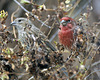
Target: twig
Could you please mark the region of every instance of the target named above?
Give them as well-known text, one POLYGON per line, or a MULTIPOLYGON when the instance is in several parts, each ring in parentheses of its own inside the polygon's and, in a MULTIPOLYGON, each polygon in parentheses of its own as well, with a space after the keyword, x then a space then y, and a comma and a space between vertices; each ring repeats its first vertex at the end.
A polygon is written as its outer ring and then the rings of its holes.
POLYGON ((92 67, 100 63, 100 60, 96 62, 91 65, 91 67, 92 67))
POLYGON ((47 39, 48 37, 49 36, 51 32, 54 27, 54 25, 56 21, 54 21, 49 32, 48 31, 47 39))
POLYGON ((77 0, 77 1, 73 7, 70 13, 69 14, 70 17, 76 7, 78 5, 81 0, 77 0))
MULTIPOLYGON (((86 61, 91 53, 91 52, 93 49, 94 48, 93 45, 91 45, 89 51, 86 52, 89 52, 88 56, 84 59, 84 63, 83 63, 84 65, 86 61)), ((100 31, 98 31, 96 35, 96 37, 95 44, 97 41, 97 39, 100 33, 100 31)))
POLYGON ((4 33, 6 32, 0 32, 0 34, 4 33))
POLYGON ((44 22, 40 20, 34 15, 26 9, 16 0, 13 1, 18 4, 24 11, 32 16, 37 20, 43 25, 49 28, 51 28, 51 26, 49 26, 43 23, 44 22))
MULTIPOLYGON (((60 69, 65 68, 65 65, 63 65, 58 68, 53 67, 55 68, 55 69, 53 73, 52 73, 48 79, 49 80, 50 80, 51 77, 55 74, 57 73, 55 72, 62 70, 60 69)), ((64 73, 63 70, 62 73, 64 73)), ((66 77, 69 78, 69 76, 66 77)), ((65 79, 68 80, 70 79, 65 79)))
MULTIPOLYGON (((89 53, 85 59, 84 58, 83 64, 85 64, 87 59, 88 59, 88 58, 90 54, 93 49, 93 48, 92 44, 89 51, 88 50, 89 53)), ((96 37, 95 44, 97 41, 97 37, 99 36, 100 32, 99 30, 96 35, 96 37)), ((83 80, 85 76, 89 68, 88 68, 86 72, 84 73, 83 80)), ((94 54, 94 55, 91 60, 93 60, 94 56, 96 55, 96 51, 94 54)))
POLYGON ((10 74, 21 75, 26 75, 30 73, 26 72, 23 73, 19 72, 21 73, 10 72, 11 73, 7 73, 5 74, 10 74))
MULTIPOLYGON (((13 22, 14 14, 16 14, 19 9, 19 6, 16 11, 12 13, 11 18, 11 22, 13 22)), ((17 38, 15 28, 15 26, 13 26, 13 29, 14 37, 17 38)))
POLYGON ((57 35, 58 34, 58 30, 57 30, 50 39, 49 41, 51 42, 57 35))
POLYGON ((71 79, 75 77, 75 76, 79 74, 80 71, 76 72, 78 73, 72 75, 70 78, 71 79))
POLYGON ((92 72, 83 79, 85 80, 92 74, 96 72, 99 72, 100 70, 96 70, 92 72))
POLYGON ((49 18, 45 20, 42 24, 40 28, 40 33, 39 31, 38 37, 39 37, 41 30, 43 26, 50 18, 49 18))
POLYGON ((28 79, 29 80, 34 80, 34 76, 33 76, 28 79))
MULTIPOLYGON (((82 8, 78 9, 77 14, 76 12, 73 16, 72 14, 72 18, 75 18, 80 12, 81 14, 81 11, 87 7, 87 5, 92 1, 90 0, 86 0, 88 1, 84 4, 82 8)), ((81 1, 82 1, 83 0, 81 0, 81 1)))

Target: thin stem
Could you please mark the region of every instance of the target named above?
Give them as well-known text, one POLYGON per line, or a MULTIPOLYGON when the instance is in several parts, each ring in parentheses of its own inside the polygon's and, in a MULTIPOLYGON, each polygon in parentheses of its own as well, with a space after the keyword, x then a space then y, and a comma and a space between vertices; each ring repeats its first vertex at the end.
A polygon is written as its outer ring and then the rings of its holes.
MULTIPOLYGON (((16 14, 18 12, 19 8, 19 6, 16 11, 12 13, 11 18, 11 22, 13 22, 14 14, 16 14)), ((15 26, 13 26, 13 29, 14 37, 17 38, 15 28, 15 26)))
POLYGON ((16 0, 13 1, 18 4, 24 11, 32 16, 36 19, 43 25, 49 28, 51 28, 51 26, 49 26, 43 23, 44 22, 40 20, 34 15, 26 9, 16 0))
POLYGON ((76 7, 78 5, 81 0, 77 0, 77 1, 73 7, 70 13, 69 14, 70 17, 76 7))
POLYGON ((54 27, 54 25, 56 21, 54 21, 49 32, 48 31, 47 39, 48 37, 49 36, 51 32, 54 27))
POLYGON ((92 74, 100 71, 100 70, 96 70, 92 72, 83 79, 85 80, 92 74))
POLYGON ((39 31, 38 37, 39 37, 41 30, 43 26, 50 18, 49 18, 45 20, 42 24, 40 28, 40 33, 39 31))

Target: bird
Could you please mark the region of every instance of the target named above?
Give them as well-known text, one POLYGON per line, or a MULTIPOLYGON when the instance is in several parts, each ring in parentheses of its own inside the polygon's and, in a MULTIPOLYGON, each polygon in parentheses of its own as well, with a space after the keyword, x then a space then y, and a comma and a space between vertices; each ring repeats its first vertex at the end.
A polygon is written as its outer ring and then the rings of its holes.
POLYGON ((45 51, 49 50, 56 51, 55 47, 53 47, 51 43, 50 43, 48 39, 46 39, 46 35, 44 35, 44 33, 32 23, 32 21, 26 18, 16 18, 11 24, 11 26, 15 26, 18 32, 18 38, 20 41, 22 45, 26 45, 26 48, 24 49, 30 50, 34 49, 36 46, 35 45, 36 41, 40 47, 39 49, 44 49, 45 51), (44 46, 46 47, 43 47, 44 46))
POLYGON ((76 39, 75 34, 77 30, 76 27, 77 27, 75 21, 75 20, 70 17, 63 17, 62 19, 61 17, 60 28, 59 26, 60 29, 58 33, 58 37, 61 44, 69 49, 71 49, 72 46, 75 40, 76 39))

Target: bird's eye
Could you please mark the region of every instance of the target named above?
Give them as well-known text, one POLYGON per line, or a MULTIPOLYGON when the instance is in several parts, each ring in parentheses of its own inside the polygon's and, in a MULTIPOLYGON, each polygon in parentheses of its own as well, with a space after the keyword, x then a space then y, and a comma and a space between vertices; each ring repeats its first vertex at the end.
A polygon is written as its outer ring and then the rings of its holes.
POLYGON ((21 20, 18 20, 18 22, 21 22, 21 20))
POLYGON ((72 21, 70 20, 62 20, 61 23, 64 27, 65 26, 72 21))
POLYGON ((67 20, 67 23, 70 23, 71 21, 72 20, 67 20))

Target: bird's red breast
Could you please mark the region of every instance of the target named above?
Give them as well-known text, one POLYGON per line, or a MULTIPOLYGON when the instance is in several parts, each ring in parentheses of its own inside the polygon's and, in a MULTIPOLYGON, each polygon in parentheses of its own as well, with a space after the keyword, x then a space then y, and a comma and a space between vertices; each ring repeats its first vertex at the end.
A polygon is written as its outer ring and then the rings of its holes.
POLYGON ((74 31, 74 27, 72 23, 72 21, 74 21, 72 18, 68 17, 63 17, 61 20, 61 21, 64 20, 66 25, 61 24, 60 26, 60 30, 58 34, 59 40, 61 44, 64 44, 62 45, 69 47, 67 48, 71 48, 72 44, 73 46, 74 39, 74 35, 73 37, 74 31))

